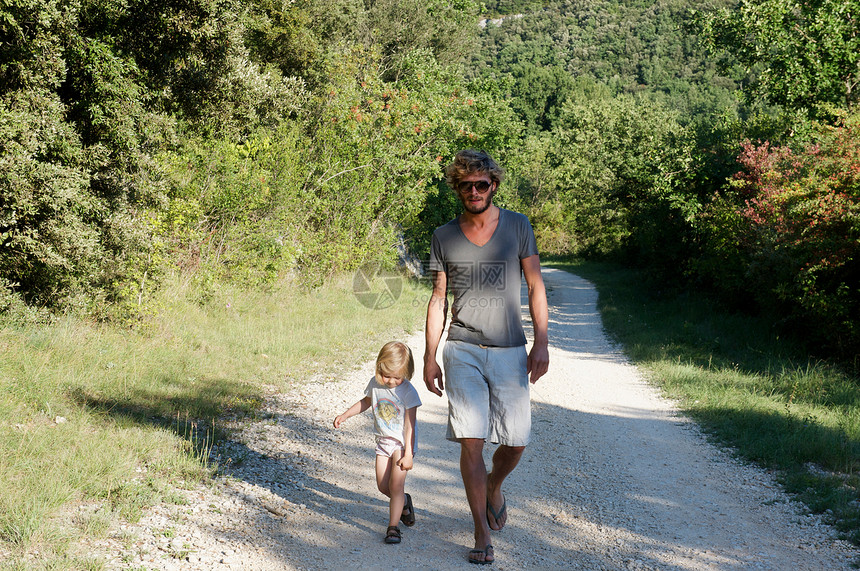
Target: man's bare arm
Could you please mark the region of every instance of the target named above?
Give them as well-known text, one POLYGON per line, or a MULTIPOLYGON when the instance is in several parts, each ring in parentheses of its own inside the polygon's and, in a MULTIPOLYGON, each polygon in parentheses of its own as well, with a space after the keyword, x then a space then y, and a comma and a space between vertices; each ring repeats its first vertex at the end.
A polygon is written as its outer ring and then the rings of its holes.
POLYGON ((447 312, 447 277, 444 272, 438 271, 433 274, 433 287, 427 310, 425 330, 424 379, 427 389, 441 397, 444 388, 442 371, 436 360, 436 354, 444 329, 447 312))
POLYGON ((530 382, 534 383, 547 372, 549 363, 548 346, 548 305, 545 286, 541 274, 539 256, 535 255, 521 260, 521 264, 528 289, 529 310, 532 319, 534 334, 533 345, 528 357, 527 369, 530 374, 530 382))

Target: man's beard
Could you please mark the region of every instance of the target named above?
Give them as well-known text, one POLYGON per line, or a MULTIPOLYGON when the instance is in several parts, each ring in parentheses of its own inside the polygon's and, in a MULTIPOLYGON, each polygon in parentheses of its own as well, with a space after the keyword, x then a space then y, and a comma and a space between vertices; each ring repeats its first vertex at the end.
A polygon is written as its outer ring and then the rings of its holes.
POLYGON ((482 206, 476 207, 471 207, 469 204, 467 199, 461 196, 461 201, 465 209, 470 213, 474 215, 478 215, 484 212, 489 209, 492 204, 492 200, 497 190, 494 190, 489 192, 486 196, 482 195, 481 194, 482 198, 486 197, 486 202, 482 206))

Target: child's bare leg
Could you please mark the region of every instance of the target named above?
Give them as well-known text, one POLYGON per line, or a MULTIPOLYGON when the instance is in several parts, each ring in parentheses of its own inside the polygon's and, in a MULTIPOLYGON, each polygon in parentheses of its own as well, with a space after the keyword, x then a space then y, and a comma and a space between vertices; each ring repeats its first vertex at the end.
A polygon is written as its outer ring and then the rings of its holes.
POLYGON ((396 451, 389 460, 389 475, 388 486, 390 501, 389 509, 390 513, 389 526, 397 526, 402 515, 405 504, 405 481, 407 472, 395 464, 401 459, 402 451, 396 451))
POLYGON ((390 479, 390 475, 392 468, 396 468, 391 458, 379 455, 377 455, 375 461, 377 486, 379 491, 386 496, 390 498, 391 494, 389 487, 390 479))

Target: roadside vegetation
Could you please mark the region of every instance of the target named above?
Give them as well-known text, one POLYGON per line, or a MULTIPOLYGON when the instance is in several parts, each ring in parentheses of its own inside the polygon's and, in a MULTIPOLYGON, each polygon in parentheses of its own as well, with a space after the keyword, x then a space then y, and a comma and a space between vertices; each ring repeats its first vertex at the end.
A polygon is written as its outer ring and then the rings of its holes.
POLYGON ((718 442, 735 450, 739 456, 775 471, 783 485, 813 512, 822 515, 855 544, 860 544, 860 378, 835 364, 810 357, 801 345, 780 336, 770 321, 741 314, 703 294, 650 282, 641 272, 614 265, 577 262, 556 265, 591 280, 599 290, 599 307, 607 332, 624 347, 626 353, 668 395, 679 400, 682 408, 718 442))

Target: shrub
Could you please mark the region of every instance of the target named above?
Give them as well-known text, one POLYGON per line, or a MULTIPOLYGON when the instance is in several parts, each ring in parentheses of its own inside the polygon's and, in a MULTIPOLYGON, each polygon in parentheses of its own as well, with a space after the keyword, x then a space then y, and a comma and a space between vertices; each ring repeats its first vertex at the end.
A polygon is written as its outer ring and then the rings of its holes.
POLYGON ((711 260, 722 259, 727 263, 713 267, 712 276, 724 271, 732 276, 722 286, 736 290, 742 290, 756 300, 758 306, 781 316, 784 324, 791 325, 816 345, 834 350, 844 356, 858 355, 860 337, 856 317, 860 312, 860 293, 855 285, 860 282, 860 115, 846 116, 836 127, 822 126, 815 143, 795 153, 790 148, 745 142, 739 161, 743 169, 734 176, 732 183, 707 211, 705 225, 709 229, 707 245, 711 260))

